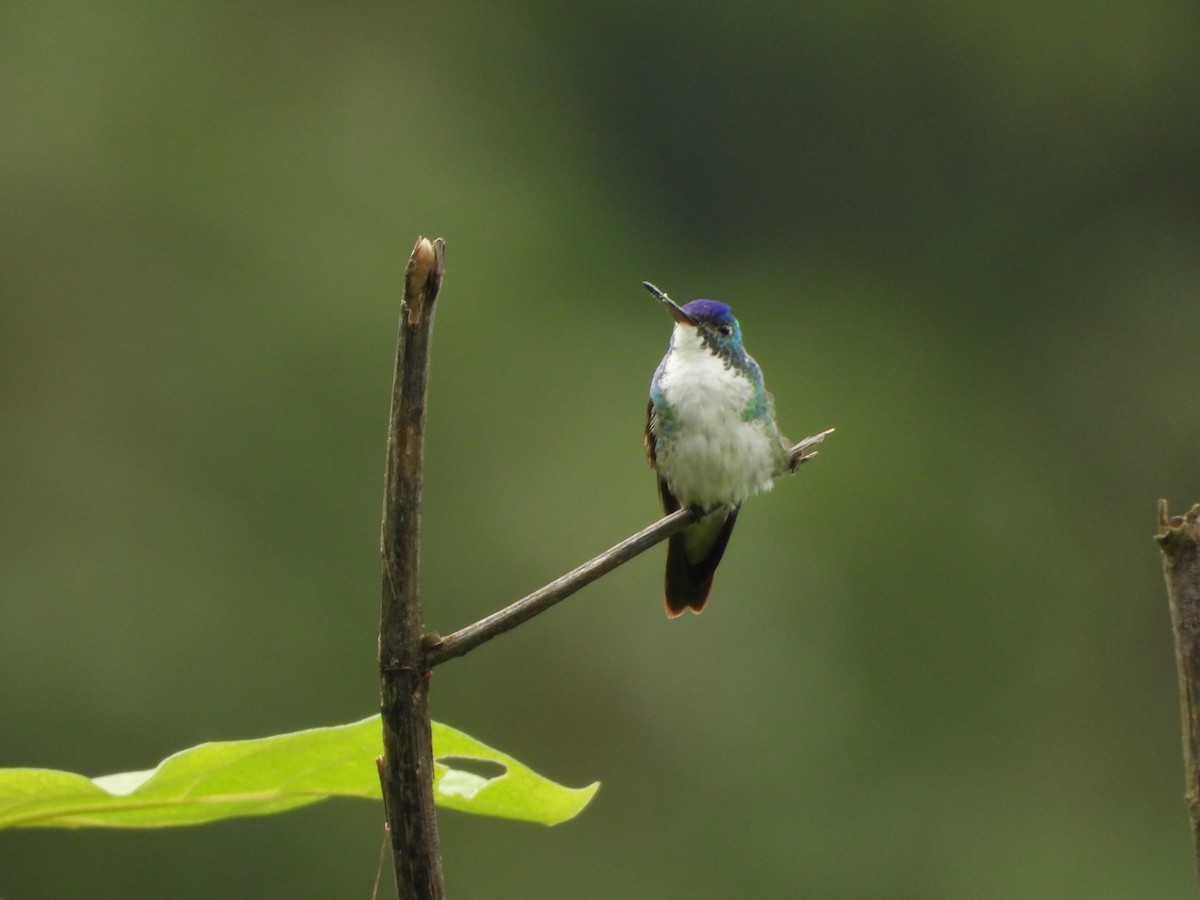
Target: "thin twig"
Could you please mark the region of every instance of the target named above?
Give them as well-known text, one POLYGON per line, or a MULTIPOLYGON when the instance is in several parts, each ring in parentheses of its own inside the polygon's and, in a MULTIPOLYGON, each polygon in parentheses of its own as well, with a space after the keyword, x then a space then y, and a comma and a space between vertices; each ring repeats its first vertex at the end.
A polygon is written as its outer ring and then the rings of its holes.
MULTIPOLYGON (((695 520, 696 513, 686 507, 668 515, 570 572, 506 607, 445 637, 435 634, 426 636, 426 663, 431 668, 449 659, 461 656, 480 645, 545 611, 580 589, 676 533, 695 520)), ((793 469, 817 454, 807 450, 824 440, 833 428, 798 442, 789 452, 793 469)))
POLYGON ((434 310, 444 272, 442 240, 419 238, 409 259, 399 326, 388 433, 383 516, 381 527, 382 589, 379 658, 384 751, 383 792, 399 900, 443 900, 445 894, 434 805, 432 740, 428 706, 428 668, 424 659, 419 581, 420 508, 423 465, 423 449, 430 340, 434 310))
POLYGON ((386 763, 383 755, 378 755, 375 760, 384 802, 385 820, 376 871, 371 893, 370 900, 377 900, 379 886, 389 844, 389 831, 387 823, 387 812, 386 763))
POLYGON ((1160 500, 1158 508, 1158 531, 1156 538, 1161 550, 1175 641, 1181 709, 1186 792, 1185 801, 1190 815, 1197 875, 1200 879, 1200 504, 1193 506, 1186 516, 1169 518, 1166 500, 1160 500))
POLYGON ((680 530, 695 519, 694 512, 685 508, 668 515, 570 572, 506 607, 445 637, 430 634, 426 640, 427 664, 432 667, 452 658, 458 657, 550 608, 562 600, 680 530))
POLYGON ((823 442, 826 437, 834 432, 835 428, 831 428, 817 434, 803 439, 790 449, 789 454, 791 471, 794 472, 800 465, 818 455, 818 451, 807 452, 813 447, 823 442))

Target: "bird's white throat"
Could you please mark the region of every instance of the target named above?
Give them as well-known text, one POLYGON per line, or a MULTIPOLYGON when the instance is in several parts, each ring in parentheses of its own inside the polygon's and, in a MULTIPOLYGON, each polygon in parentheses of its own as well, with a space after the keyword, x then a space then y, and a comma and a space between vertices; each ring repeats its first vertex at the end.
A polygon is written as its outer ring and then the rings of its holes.
POLYGON ((670 438, 659 442, 657 449, 657 467, 680 504, 714 508, 722 505, 736 507, 757 491, 770 490, 778 473, 778 438, 767 431, 762 420, 747 420, 744 414, 754 397, 755 387, 749 379, 703 345, 695 327, 680 323, 675 325, 670 352, 665 359, 659 386, 670 412, 673 427, 670 438))

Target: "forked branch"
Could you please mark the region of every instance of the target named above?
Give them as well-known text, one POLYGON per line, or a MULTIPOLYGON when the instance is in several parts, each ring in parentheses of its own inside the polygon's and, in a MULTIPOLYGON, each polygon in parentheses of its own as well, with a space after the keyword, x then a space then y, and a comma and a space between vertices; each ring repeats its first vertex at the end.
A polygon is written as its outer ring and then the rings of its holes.
MULTIPOLYGON (((381 529, 382 585, 379 655, 384 752, 380 771, 385 810, 391 841, 398 896, 403 900, 443 900, 445 894, 433 797, 433 756, 428 702, 429 676, 434 665, 459 656, 526 621, 687 526, 697 515, 690 509, 677 510, 567 574, 501 610, 444 638, 434 634, 424 635, 419 590, 419 534, 426 402, 432 320, 444 272, 444 242, 419 238, 409 260, 399 326, 388 435, 383 517, 381 529)), ((813 450, 833 429, 799 441, 789 452, 791 471, 816 454, 813 450)))

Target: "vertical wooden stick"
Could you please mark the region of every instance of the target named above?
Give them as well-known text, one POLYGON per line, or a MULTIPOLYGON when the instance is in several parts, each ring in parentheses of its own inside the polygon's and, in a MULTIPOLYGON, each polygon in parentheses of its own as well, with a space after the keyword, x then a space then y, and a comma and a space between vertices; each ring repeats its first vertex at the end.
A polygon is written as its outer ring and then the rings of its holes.
POLYGON ((1183 732, 1183 748, 1186 785, 1185 800, 1190 814, 1197 874, 1200 879, 1200 737, 1200 605, 1200 505, 1194 505, 1185 516, 1168 517, 1166 500, 1160 500, 1158 508, 1158 531, 1156 538, 1161 550, 1175 641, 1183 732))
POLYGON ((433 753, 428 703, 429 671, 422 645, 422 615, 419 591, 419 550, 423 453, 430 342, 434 310, 444 272, 444 241, 417 240, 408 263, 398 334, 387 446, 383 516, 381 528, 382 590, 379 654, 384 751, 383 794, 392 847, 398 898, 402 900, 441 900, 445 895, 433 794, 433 753))

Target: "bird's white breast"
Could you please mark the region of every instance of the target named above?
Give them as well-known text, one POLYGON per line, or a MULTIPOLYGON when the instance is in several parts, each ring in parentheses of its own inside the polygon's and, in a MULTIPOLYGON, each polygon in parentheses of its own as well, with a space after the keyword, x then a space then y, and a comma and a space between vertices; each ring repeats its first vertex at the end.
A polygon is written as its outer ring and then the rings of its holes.
POLYGON ((660 384, 672 421, 671 436, 657 445, 658 467, 679 503, 710 508, 722 505, 737 506, 754 493, 771 489, 776 474, 778 439, 768 434, 760 420, 747 421, 743 416, 755 392, 751 382, 702 345, 694 327, 676 324, 671 351, 664 362, 660 384))

